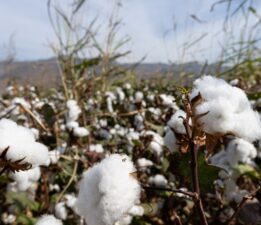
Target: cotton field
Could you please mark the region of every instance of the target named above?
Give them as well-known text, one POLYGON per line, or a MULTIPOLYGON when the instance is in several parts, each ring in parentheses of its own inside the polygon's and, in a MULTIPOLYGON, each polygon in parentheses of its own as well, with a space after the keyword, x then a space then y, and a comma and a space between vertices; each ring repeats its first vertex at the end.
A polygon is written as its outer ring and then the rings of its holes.
POLYGON ((35 87, 9 86, 1 98, 0 119, 0 178, 1 224, 49 225, 74 224, 101 225, 114 225, 215 224, 260 224, 260 168, 261 146, 260 98, 249 97, 246 92, 238 87, 235 81, 230 82, 208 75, 196 79, 191 87, 180 89, 168 85, 160 88, 153 83, 133 84, 127 82, 113 86, 105 92, 97 90, 90 95, 72 96, 66 97, 62 91, 54 90, 49 94, 40 93, 35 87))

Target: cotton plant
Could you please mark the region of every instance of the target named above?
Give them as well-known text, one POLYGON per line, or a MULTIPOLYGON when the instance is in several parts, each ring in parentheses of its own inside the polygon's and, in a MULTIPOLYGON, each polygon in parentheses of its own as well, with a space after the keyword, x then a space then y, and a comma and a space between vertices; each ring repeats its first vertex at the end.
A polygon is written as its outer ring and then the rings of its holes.
POLYGON ((112 225, 123 218, 135 204, 139 203, 140 193, 140 186, 137 180, 131 175, 136 172, 134 165, 126 155, 113 154, 87 170, 83 176, 80 186, 78 198, 76 204, 77 212, 82 216, 83 216, 87 224, 92 225, 112 225))
POLYGON ((89 134, 89 133, 88 129, 84 127, 80 127, 78 121, 77 121, 82 111, 80 107, 78 105, 76 101, 71 99, 72 100, 68 100, 66 104, 67 108, 66 121, 66 128, 73 133, 74 136, 79 138, 88 136, 89 134))
POLYGON ((44 215, 37 221, 36 225, 61 225, 63 224, 62 221, 56 218, 52 215, 44 215))
POLYGON ((3 169, 14 171, 25 170, 31 167, 36 167, 42 165, 47 165, 48 159, 49 159, 48 154, 48 150, 46 146, 36 141, 35 136, 31 130, 25 127, 19 125, 15 122, 11 120, 7 119, 0 119, 0 133, 1 137, 0 144, 0 151, 3 169))

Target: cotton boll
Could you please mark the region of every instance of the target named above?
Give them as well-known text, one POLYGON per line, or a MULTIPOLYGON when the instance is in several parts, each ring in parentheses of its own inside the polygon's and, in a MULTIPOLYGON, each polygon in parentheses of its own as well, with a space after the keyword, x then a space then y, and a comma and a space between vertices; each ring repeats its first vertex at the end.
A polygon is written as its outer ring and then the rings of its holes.
POLYGON ((164 137, 164 144, 171 152, 175 152, 178 151, 179 147, 180 147, 177 142, 176 136, 175 135, 171 129, 168 129, 166 132, 165 136, 164 137))
POLYGON ((12 102, 13 105, 21 105, 26 108, 30 109, 31 107, 31 105, 23 98, 17 97, 13 99, 12 102))
POLYGON ((16 186, 19 191, 25 191, 35 182, 39 180, 41 174, 40 169, 39 167, 35 167, 35 168, 24 171, 22 171, 11 173, 12 180, 13 179, 14 179, 16 186))
POLYGON ((164 176, 160 174, 158 174, 154 176, 149 178, 148 182, 152 185, 155 185, 157 187, 167 187, 165 186, 169 183, 168 182, 164 176))
POLYGON ((35 128, 32 128, 30 129, 32 133, 33 133, 36 140, 39 139, 39 130, 35 128))
POLYGON ((45 165, 48 160, 48 150, 46 146, 35 141, 35 137, 31 130, 27 128, 21 126, 10 120, 6 119, 0 119, 0 154, 7 148, 9 148, 5 157, 13 161, 24 159, 21 163, 25 162, 30 163, 34 167, 38 165, 45 165))
POLYGON ((142 101, 144 97, 143 93, 139 91, 138 91, 135 93, 134 100, 137 104, 138 103, 142 102, 142 101))
POLYGON ((128 90, 132 88, 130 83, 125 83, 123 86, 124 89, 128 90))
POLYGON ((107 119, 100 119, 99 121, 100 127, 105 128, 107 128, 108 124, 107 119))
POLYGON ((160 145, 164 145, 164 141, 161 135, 155 132, 150 130, 145 130, 147 131, 142 132, 142 136, 152 136, 153 139, 152 140, 156 142, 160 145))
POLYGON ((75 206, 77 199, 73 194, 66 194, 64 197, 66 206, 74 210, 75 208, 75 206))
POLYGON ((239 84, 239 79, 234 79, 229 82, 231 84, 229 85, 236 86, 239 84))
POLYGON ((257 113, 252 110, 251 105, 247 98, 246 94, 240 89, 236 87, 233 87, 227 83, 223 80, 219 79, 209 76, 203 76, 202 78, 198 79, 194 82, 194 87, 191 94, 191 100, 200 93, 203 99, 203 102, 197 105, 195 110, 196 115, 207 113, 199 119, 199 122, 202 126, 205 132, 214 135, 219 134, 223 135, 229 133, 231 133, 250 142, 253 142, 261 137, 261 124, 260 119, 257 113), (250 125, 251 129, 248 129, 250 125))
POLYGON ((106 92, 106 94, 105 94, 107 98, 106 97, 107 109, 110 113, 113 113, 114 112, 113 105, 113 101, 117 100, 116 99, 116 95, 115 97, 114 93, 110 92, 106 92))
POLYGON ((59 185, 57 184, 50 184, 49 187, 50 192, 51 191, 60 192, 61 189, 59 185))
POLYGON ((103 153, 104 151, 104 149, 102 145, 100 144, 91 144, 89 147, 89 151, 99 153, 103 153))
POLYGON ((160 156, 162 154, 163 150, 162 144, 161 146, 158 142, 154 141, 151 141, 149 145, 149 150, 156 154, 158 156, 160 156))
POLYGON ((6 86, 5 92, 6 94, 11 96, 14 95, 15 90, 14 86, 8 86, 7 88, 6 86))
POLYGON ((5 224, 13 224, 16 220, 16 216, 12 214, 4 213, 1 215, 1 221, 5 224))
POLYGON ((140 114, 136 114, 134 118, 134 125, 137 130, 141 130, 144 129, 144 119, 142 115, 140 114))
POLYGON ((82 127, 77 127, 73 129, 73 135, 77 137, 84 137, 89 135, 89 132, 86 128, 82 127))
POLYGON ((153 166, 153 162, 152 161, 145 158, 141 158, 137 160, 137 163, 138 167, 142 167, 141 168, 153 166))
POLYGON ((57 203, 55 206, 55 216, 59 219, 64 220, 66 219, 68 215, 67 210, 65 206, 65 203, 63 202, 59 202, 61 203, 57 203))
POLYGON ((78 118, 81 112, 81 110, 76 101, 74 100, 68 100, 66 104, 68 111, 66 117, 67 122, 76 121, 78 118))
POLYGON ((79 123, 75 121, 71 121, 66 123, 66 127, 68 130, 72 130, 78 127, 79 127, 79 123))
POLYGON ((119 102, 123 102, 125 98, 125 94, 122 89, 123 88, 117 87, 117 89, 116 90, 119 101, 119 102))
POLYGON ((147 94, 147 98, 150 102, 154 102, 155 98, 155 95, 153 94, 149 94, 148 96, 147 94))
POLYGON ((129 225, 130 224, 132 220, 132 216, 128 215, 124 215, 120 220, 115 223, 115 225, 129 225))
POLYGON ((237 138, 230 141, 227 147, 227 159, 231 167, 233 167, 237 165, 239 163, 245 163, 249 164, 253 158, 254 158, 257 156, 257 152, 254 146, 250 143, 242 139, 237 138))
POLYGON ((240 203, 242 200, 248 193, 246 190, 239 190, 239 189, 234 180, 230 179, 228 179, 224 181, 224 187, 225 185, 224 191, 225 189, 224 195, 225 199, 230 202, 233 201, 237 202, 235 203, 240 203))
POLYGON ((177 110, 172 116, 170 120, 167 123, 167 125, 171 128, 175 130, 175 132, 182 134, 186 134, 186 132, 183 122, 183 118, 186 118, 186 113, 182 110, 177 110))
POLYGON ((134 205, 136 206, 134 206, 130 209, 128 213, 133 216, 142 216, 144 214, 144 210, 142 206, 134 205))
POLYGON ((134 165, 126 155, 113 154, 100 162, 86 172, 85 173, 80 185, 79 195, 76 204, 76 208, 80 215, 84 217, 87 224, 90 225, 112 225, 123 218, 134 205, 139 201, 140 193, 140 186, 138 182, 131 174, 136 171, 134 165))
POLYGON ((48 156, 49 154, 49 163, 47 164, 57 164, 58 160, 59 162, 60 156, 60 152, 59 151, 55 149, 56 150, 49 151, 48 156))
POLYGON ((162 105, 169 108, 178 109, 178 108, 175 102, 175 98, 173 96, 164 94, 162 94, 159 96, 162 101, 162 105))
POLYGON ((57 219, 52 215, 44 215, 37 221, 36 225, 62 225, 62 221, 58 219, 57 219))

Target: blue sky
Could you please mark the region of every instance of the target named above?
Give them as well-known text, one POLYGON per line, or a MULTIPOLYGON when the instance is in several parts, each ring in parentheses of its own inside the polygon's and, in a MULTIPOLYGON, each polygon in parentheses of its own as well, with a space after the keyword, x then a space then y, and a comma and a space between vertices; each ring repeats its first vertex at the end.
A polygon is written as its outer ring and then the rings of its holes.
MULTIPOLYGON (((222 30, 226 8, 225 4, 217 5, 212 13, 210 10, 211 6, 216 0, 123 0, 119 12, 119 16, 122 20, 122 25, 118 36, 128 35, 132 40, 123 48, 130 49, 132 53, 123 60, 131 62, 141 59, 144 55, 147 62, 169 62, 203 61, 207 60, 213 62, 219 58, 221 46, 227 46, 227 39, 222 30), (195 15, 204 22, 200 23, 190 17, 190 15, 195 15), (201 41, 194 45, 189 45, 202 36, 204 37, 201 41), (184 48, 186 42, 188 47, 184 48), (174 32, 173 30, 174 25, 176 27, 174 32)), ((5 58, 5 46, 12 35, 16 48, 16 56, 18 60, 26 60, 46 58, 51 57, 53 54, 49 46, 49 42, 55 42, 55 37, 48 18, 47 11, 47 0, 0 0, 0 59, 5 58)), ((81 16, 89 20, 99 15, 97 23, 102 26, 99 37, 102 42, 107 21, 112 11, 114 0, 89 0, 81 12, 81 16)), ((243 24, 243 16, 240 12, 232 18, 229 24, 229 27, 236 40, 239 37, 243 24)), ((253 24, 257 22, 257 17, 253 15, 249 19, 249 23, 253 24)), ((255 7, 260 13, 261 5, 260 1, 256 1, 255 7)), ((64 5, 72 1, 66 0, 59 0, 64 5)), ((236 4, 231 8, 236 7, 236 4)))

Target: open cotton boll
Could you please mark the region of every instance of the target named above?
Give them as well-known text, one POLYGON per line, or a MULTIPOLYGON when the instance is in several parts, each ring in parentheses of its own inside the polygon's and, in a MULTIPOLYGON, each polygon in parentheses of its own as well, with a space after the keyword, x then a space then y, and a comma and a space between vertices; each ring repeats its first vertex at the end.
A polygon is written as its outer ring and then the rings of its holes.
POLYGON ((16 216, 12 214, 4 213, 1 215, 1 221, 5 224, 13 224, 16 220, 16 216))
POLYGON ((162 101, 162 105, 169 108, 178 109, 178 108, 175 102, 175 98, 173 96, 164 94, 162 94, 159 96, 162 101))
POLYGON ((77 199, 75 196, 76 195, 70 194, 66 194, 64 197, 66 206, 74 210, 75 208, 75 206, 77 199))
POLYGON ((75 121, 71 121, 66 123, 66 127, 68 130, 72 130, 78 127, 79 127, 79 123, 75 121))
POLYGON ((36 225, 63 225, 61 220, 60 220, 56 218, 52 215, 44 215, 37 221, 36 225))
POLYGON ((227 150, 227 160, 229 163, 231 167, 233 167, 237 165, 239 163, 247 163, 247 164, 251 163, 251 160, 257 156, 257 151, 255 147, 250 143, 242 139, 236 138, 238 139, 234 139, 231 141, 229 143, 226 150, 227 150))
POLYGON ((123 102, 125 98, 125 94, 122 89, 123 88, 117 87, 116 91, 117 93, 118 98, 120 102, 123 102))
POLYGON ((142 102, 143 98, 144 98, 144 94, 140 91, 138 91, 135 93, 134 100, 136 103, 142 102))
POLYGON ((142 206, 136 205, 134 206, 130 209, 128 213, 133 216, 142 216, 144 213, 144 208, 142 206))
POLYGON ((31 105, 23 98, 17 97, 12 100, 12 105, 21 105, 26 108, 30 109, 31 107, 31 105))
POLYGON ((140 114, 136 114, 134 118, 134 125, 137 130, 141 130, 144 129, 144 119, 142 115, 140 114))
POLYGON ((171 119, 167 122, 167 125, 171 128, 175 130, 175 132, 182 134, 185 134, 186 132, 183 122, 183 118, 186 118, 186 113, 182 110, 178 110, 172 115, 171 119))
POLYGON ((78 119, 81 112, 81 110, 76 101, 71 99, 72 100, 68 100, 66 104, 68 111, 66 117, 67 122, 74 121, 76 121, 78 119))
POLYGON ((25 191, 35 182, 39 180, 41 174, 40 169, 39 167, 35 167, 35 168, 24 171, 22 171, 11 173, 12 180, 13 179, 14 179, 16 187, 17 187, 18 191, 25 191))
POLYGON ((77 127, 73 129, 73 135, 77 137, 84 137, 89 135, 89 132, 86 128, 82 127, 77 127))
POLYGON ((162 175, 161 174, 157 174, 157 175, 150 177, 148 181, 151 185, 155 185, 157 187, 166 187, 166 186, 168 183, 167 179, 162 175))
POLYGON ((124 215, 121 219, 114 224, 115 225, 129 225, 131 222, 133 217, 129 215, 124 215))
POLYGON ((8 152, 7 150, 6 158, 12 161, 20 160, 24 158, 24 160, 20 163, 26 163, 24 162, 30 163, 34 167, 38 165, 46 165, 48 158, 48 150, 46 146, 42 144, 35 141, 35 137, 31 130, 25 127, 18 125, 13 121, 8 119, 0 119, 0 154, 7 148, 9 147, 8 152))
POLYGON ((51 164, 57 164, 58 160, 59 162, 60 156, 60 150, 59 152, 56 148, 55 150, 49 151, 48 156, 49 154, 49 160, 48 165, 51 164))
POLYGON ((178 151, 178 150, 180 146, 178 145, 176 137, 174 133, 171 129, 168 128, 164 137, 164 144, 171 152, 175 152, 178 151))
POLYGON ((99 153, 103 153, 104 151, 104 149, 102 145, 100 144, 91 144, 89 147, 89 151, 99 153))
POLYGON ((123 86, 124 89, 128 90, 132 88, 131 84, 129 83, 125 83, 123 86))
POLYGON ((30 129, 32 133, 33 133, 36 140, 39 139, 39 130, 35 128, 32 128, 30 129))
POLYGON ((118 221, 122 219, 135 204, 139 202, 140 194, 140 186, 138 182, 131 174, 136 171, 134 166, 127 155, 113 154, 85 172, 81 182, 80 183, 80 189, 76 204, 77 212, 84 217, 87 224, 90 225, 113 225, 118 221))
POLYGON ((236 184, 234 180, 230 179, 228 179, 224 181, 224 196, 227 201, 232 202, 230 201, 235 201, 236 203, 240 203, 242 201, 243 197, 244 197, 249 193, 245 190, 239 190, 239 188, 236 184))
POLYGON ((251 142, 256 140, 261 137, 261 124, 260 119, 257 113, 253 110, 249 101, 244 91, 236 87, 230 85, 221 79, 215 78, 211 76, 203 76, 202 78, 198 79, 194 82, 194 87, 191 94, 191 100, 200 93, 203 99, 202 103, 196 106, 196 115, 207 113, 199 119, 199 122, 202 126, 205 132, 213 135, 220 134, 224 134, 231 133, 239 137, 247 140, 251 142))
POLYGON ((144 167, 148 167, 153 166, 153 162, 152 161, 145 158, 141 158, 137 160, 137 163, 138 167, 142 167, 140 168, 144 167))
POLYGON ((65 208, 65 204, 64 202, 60 202, 56 204, 55 207, 55 216, 60 219, 63 220, 67 219, 68 214, 67 211, 66 206, 65 208))
POLYGON ((163 146, 157 142, 153 140, 154 141, 151 141, 148 148, 150 148, 148 149, 157 155, 157 156, 161 156, 161 155, 163 151, 163 146))

